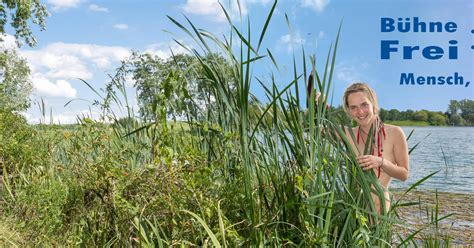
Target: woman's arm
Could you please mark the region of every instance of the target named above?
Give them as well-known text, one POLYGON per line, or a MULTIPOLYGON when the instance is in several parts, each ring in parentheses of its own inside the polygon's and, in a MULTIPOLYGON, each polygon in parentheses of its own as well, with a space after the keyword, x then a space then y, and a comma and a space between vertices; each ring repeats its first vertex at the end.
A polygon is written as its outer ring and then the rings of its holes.
POLYGON ((377 156, 369 155, 358 156, 357 159, 363 170, 367 170, 380 167, 384 170, 384 172, 390 176, 399 180, 403 181, 407 180, 409 172, 409 161, 408 148, 406 140, 403 132, 400 127, 394 127, 392 135, 394 144, 393 145, 393 151, 394 155, 395 163, 377 156))
POLYGON ((409 173, 409 162, 408 147, 405 136, 402 129, 399 127, 394 127, 394 139, 393 150, 394 154, 395 164, 389 161, 383 161, 382 168, 384 172, 393 177, 399 180, 403 181, 407 180, 409 173))

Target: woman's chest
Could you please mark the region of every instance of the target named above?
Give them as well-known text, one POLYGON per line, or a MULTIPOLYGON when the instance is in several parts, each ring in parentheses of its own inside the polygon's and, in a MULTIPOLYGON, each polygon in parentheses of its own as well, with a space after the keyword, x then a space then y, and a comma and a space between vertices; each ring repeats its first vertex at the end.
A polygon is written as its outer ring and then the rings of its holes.
POLYGON ((388 137, 382 137, 379 139, 374 139, 367 141, 359 137, 359 140, 353 140, 352 143, 353 148, 357 155, 367 155, 382 156, 385 158, 392 160, 393 158, 394 151, 393 141, 388 137))

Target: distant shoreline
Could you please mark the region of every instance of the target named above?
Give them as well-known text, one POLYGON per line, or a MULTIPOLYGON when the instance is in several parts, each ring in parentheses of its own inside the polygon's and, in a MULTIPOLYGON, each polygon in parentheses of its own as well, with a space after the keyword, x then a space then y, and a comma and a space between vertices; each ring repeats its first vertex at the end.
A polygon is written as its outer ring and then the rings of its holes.
POLYGON ((415 121, 410 121, 406 120, 408 121, 385 121, 386 124, 389 124, 397 126, 401 126, 418 127, 474 127, 474 126, 463 126, 445 125, 429 125, 431 124, 427 122, 415 121))

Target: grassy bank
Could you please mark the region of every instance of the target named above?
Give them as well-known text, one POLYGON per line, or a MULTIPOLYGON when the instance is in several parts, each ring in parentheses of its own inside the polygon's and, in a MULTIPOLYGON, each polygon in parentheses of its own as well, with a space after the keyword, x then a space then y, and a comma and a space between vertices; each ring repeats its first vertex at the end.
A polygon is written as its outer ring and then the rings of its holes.
POLYGON ((427 122, 419 121, 413 121, 408 120, 404 121, 388 121, 385 123, 398 126, 416 126, 420 127, 429 126, 431 125, 427 122))

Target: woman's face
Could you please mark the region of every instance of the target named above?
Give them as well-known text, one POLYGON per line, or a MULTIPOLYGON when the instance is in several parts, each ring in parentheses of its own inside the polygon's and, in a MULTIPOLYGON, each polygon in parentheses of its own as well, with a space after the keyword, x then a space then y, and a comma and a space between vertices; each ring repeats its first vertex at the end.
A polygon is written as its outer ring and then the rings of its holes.
POLYGON ((356 92, 350 94, 347 99, 349 113, 352 119, 353 119, 361 126, 366 126, 372 123, 375 118, 374 108, 372 103, 369 99, 364 92, 356 92))

